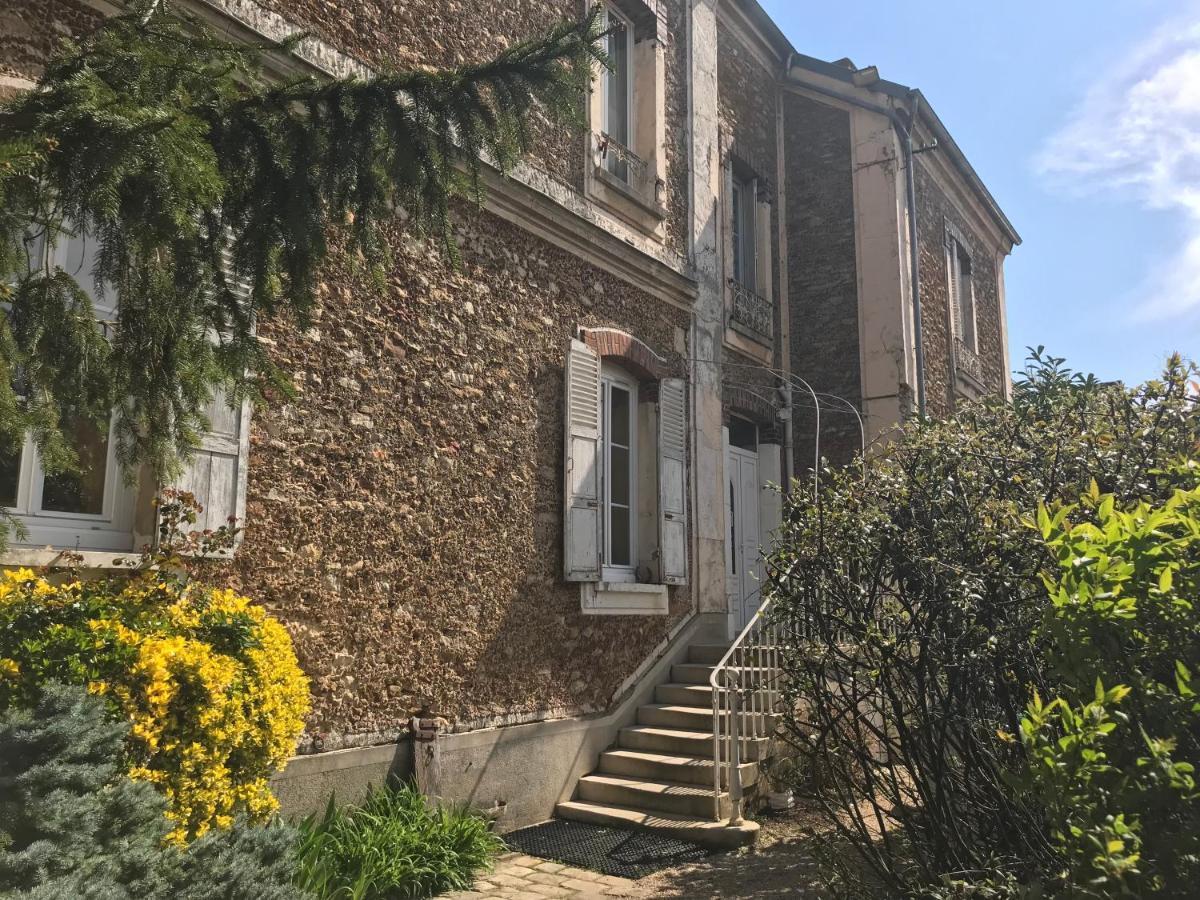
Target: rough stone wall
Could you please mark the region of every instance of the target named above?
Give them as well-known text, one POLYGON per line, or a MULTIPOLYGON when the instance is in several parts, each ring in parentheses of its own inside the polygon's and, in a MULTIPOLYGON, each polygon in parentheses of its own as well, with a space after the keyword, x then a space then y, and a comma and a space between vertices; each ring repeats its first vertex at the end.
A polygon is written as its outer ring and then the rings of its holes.
MULTIPOLYGON (((775 74, 753 55, 737 34, 726 28, 718 31, 718 109, 723 148, 727 148, 728 156, 753 170, 768 194, 772 209, 771 232, 766 238, 772 244, 771 293, 775 299, 774 324, 776 340, 771 352, 770 367, 779 368, 782 364, 782 350, 778 339, 780 334, 779 231, 779 211, 775 202, 777 184, 778 160, 775 74)), ((767 411, 777 405, 778 377, 762 369, 763 363, 726 346, 724 350, 723 391, 726 419, 731 412, 752 420, 761 426, 760 439, 764 441, 776 439, 776 419, 767 411)), ((731 212, 727 201, 722 213, 727 219, 731 212)))
MULTIPOLYGON (((668 361, 669 374, 684 375, 689 315, 487 213, 461 207, 456 213, 463 264, 455 271, 436 249, 411 237, 399 221, 387 229, 394 260, 382 286, 335 257, 323 276, 318 317, 306 332, 283 320, 260 321, 259 332, 279 367, 295 376, 296 398, 277 401, 253 415, 245 540, 233 562, 211 573, 258 599, 286 624, 313 687, 313 709, 303 749, 311 751, 394 739, 415 712, 426 708, 461 727, 599 710, 690 607, 690 588, 672 588, 668 617, 582 616, 578 586, 562 581, 563 363, 569 340, 581 325, 630 331, 668 361)), ((344 46, 369 59, 407 64, 471 61, 575 9, 574 2, 430 4, 281 3, 278 11, 329 31, 344 46)), ((100 19, 71 0, 18 0, 0 13, 0 73, 36 78, 59 36, 92 28, 100 19)), ((676 197, 677 241, 682 242, 684 210, 676 197)), ((684 103, 675 82, 674 109, 684 103)), ((674 177, 686 189, 686 169, 674 177)))
POLYGON ((0 7, 0 74, 33 80, 39 77, 47 60, 59 46, 64 38, 84 34, 97 26, 103 17, 77 0, 6 0, 0 7))
MULTIPOLYGON (((586 7, 576 0, 382 0, 257 0, 259 5, 288 19, 340 50, 368 64, 395 68, 459 66, 484 61, 519 41, 534 37, 565 18, 577 18, 586 7)), ((78 0, 6 0, 0 12, 0 74, 37 79, 47 58, 63 37, 84 34, 101 22, 101 15, 78 0)), ((665 151, 667 164, 665 245, 680 255, 687 250, 687 102, 685 20, 687 5, 683 0, 660 0, 669 36, 665 57, 667 135, 665 151)), ((530 160, 563 183, 582 191, 586 136, 581 130, 554 124, 543 118, 535 123, 535 148, 530 160)))
POLYGON ((233 566, 237 584, 285 620, 313 683, 314 705, 309 731, 329 748, 363 735, 387 736, 422 706, 453 720, 501 719, 544 711, 582 712, 604 709, 613 693, 688 608, 688 589, 673 589, 670 617, 584 617, 577 586, 562 581, 563 362, 569 340, 579 325, 621 327, 644 341, 680 374, 688 313, 666 305, 487 214, 473 214, 460 227, 463 268, 454 272, 435 250, 406 236, 398 225, 391 234, 396 260, 382 288, 337 263, 324 276, 320 317, 307 333, 276 320, 260 328, 278 365, 295 374, 297 398, 255 414, 245 540, 233 566))
POLYGON ((921 278, 921 301, 928 413, 933 416, 949 415, 954 409, 955 394, 951 379, 951 358, 952 348, 947 264, 945 250, 945 223, 948 218, 967 239, 971 256, 976 308, 978 351, 986 377, 988 390, 998 392, 1003 389, 1005 370, 1009 363, 1004 359, 998 291, 998 280, 994 252, 968 223, 924 163, 916 167, 917 200, 921 278))
MULTIPOLYGON (((861 409, 861 378, 859 348, 859 317, 850 121, 848 112, 790 92, 784 98, 790 322, 790 346, 792 370, 819 391, 839 395, 861 409)), ((847 462, 862 446, 857 421, 847 410, 821 409, 820 454, 836 464, 847 462)), ((815 417, 811 398, 798 389, 794 394, 794 454, 796 475, 811 471, 814 461, 815 417)))

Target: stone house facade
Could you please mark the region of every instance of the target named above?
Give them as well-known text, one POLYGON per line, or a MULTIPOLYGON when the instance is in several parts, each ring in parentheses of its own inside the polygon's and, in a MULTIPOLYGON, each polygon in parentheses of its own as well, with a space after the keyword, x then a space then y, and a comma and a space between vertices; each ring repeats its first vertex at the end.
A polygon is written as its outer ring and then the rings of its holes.
MULTIPOLYGON (((286 807, 303 810, 413 768, 432 791, 494 810, 508 828, 548 817, 643 698, 649 681, 698 635, 726 642, 758 607, 759 551, 781 513, 780 485, 813 465, 816 408, 801 383, 821 394, 821 444, 832 458, 847 458, 859 444, 856 409, 877 437, 912 413, 917 383, 904 153, 898 127, 908 96, 851 68, 801 58, 754 0, 609 0, 611 73, 598 73, 583 133, 543 126, 536 152, 507 177, 489 176, 484 207, 456 210, 457 268, 397 220, 386 229, 393 263, 382 285, 335 259, 323 274, 316 322, 303 332, 284 319, 259 322, 260 338, 295 383, 295 397, 250 412, 212 404, 212 430, 183 482, 204 500, 213 524, 233 513, 245 527, 243 543, 216 571, 286 623, 313 688, 313 709, 299 755, 276 783, 286 807)), ((916 155, 915 193, 928 412, 943 415, 963 396, 1008 389, 1002 263, 1017 237, 926 104, 912 141, 940 149, 916 155), (949 298, 971 315, 973 357, 964 355, 964 322, 949 298)), ((293 56, 271 61, 278 71, 339 75, 377 65, 454 65, 481 59, 587 7, 581 0, 180 0, 180 5, 238 39, 278 38, 302 28, 310 34, 293 56)), ((52 565, 68 547, 99 568, 152 534, 150 483, 123 491, 110 448, 93 435, 99 469, 90 494, 77 486, 65 508, 53 509, 32 448, 23 453, 8 501, 31 531, 3 562, 52 565)), ((29 89, 59 38, 84 32, 118 7, 109 0, 12 0, 0 14, 0 92, 29 89)))

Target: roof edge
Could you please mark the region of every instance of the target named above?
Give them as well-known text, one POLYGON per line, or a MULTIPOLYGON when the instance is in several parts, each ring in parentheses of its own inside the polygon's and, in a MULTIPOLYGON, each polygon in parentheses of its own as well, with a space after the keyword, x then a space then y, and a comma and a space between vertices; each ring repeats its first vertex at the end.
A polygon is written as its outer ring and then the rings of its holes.
MULTIPOLYGON (((855 80, 856 71, 797 52, 793 52, 790 65, 845 83, 850 89, 881 94, 899 103, 911 114, 913 98, 919 99, 918 110, 919 121, 931 131, 942 149, 946 150, 950 160, 1014 246, 1022 244, 1022 238, 938 115, 926 96, 919 90, 881 78, 868 84, 858 84, 855 80)), ((787 79, 802 86, 803 82, 796 81, 789 70, 787 79)))

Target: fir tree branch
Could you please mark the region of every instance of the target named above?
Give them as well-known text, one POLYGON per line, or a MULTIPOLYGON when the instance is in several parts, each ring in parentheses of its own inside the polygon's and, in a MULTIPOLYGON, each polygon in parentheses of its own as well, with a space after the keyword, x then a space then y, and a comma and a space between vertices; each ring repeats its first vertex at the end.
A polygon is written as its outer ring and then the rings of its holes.
MULTIPOLYGON (((65 432, 72 418, 83 416, 105 429, 115 408, 118 456, 128 472, 145 463, 163 483, 172 478, 206 426, 203 410, 216 391, 262 401, 264 385, 286 385, 253 336, 257 316, 287 314, 304 326, 315 301, 316 274, 330 252, 331 230, 344 229, 344 247, 378 266, 387 256, 376 230, 401 206, 415 228, 438 236, 456 259, 449 214, 455 198, 480 199, 483 167, 508 168, 532 147, 535 111, 561 124, 579 124, 595 64, 605 64, 598 8, 578 22, 564 22, 539 38, 514 45, 487 62, 444 72, 387 72, 368 79, 266 81, 259 68, 268 46, 231 44, 163 2, 145 2, 62 50, 34 90, 0 108, 0 292, 9 309, 0 319, 0 452, 16 453, 26 433, 33 433, 50 472, 77 464, 65 432), (78 274, 119 299, 117 322, 107 338, 92 318, 90 298, 74 275, 53 267, 44 243, 42 265, 29 263, 30 234, 86 233, 98 248, 95 271, 78 274), (12 383, 19 377, 26 393, 18 397, 12 383)), ((281 45, 286 53, 304 36, 297 34, 281 45)))

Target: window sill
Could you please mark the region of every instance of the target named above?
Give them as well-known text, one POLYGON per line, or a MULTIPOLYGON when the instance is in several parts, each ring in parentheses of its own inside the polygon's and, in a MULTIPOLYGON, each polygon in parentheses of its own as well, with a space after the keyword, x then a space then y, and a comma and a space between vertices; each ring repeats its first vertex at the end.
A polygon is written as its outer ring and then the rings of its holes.
POLYGON ((670 606, 667 585, 633 583, 603 582, 581 584, 581 612, 586 615, 667 615, 670 606))
POLYGON ((10 547, 0 554, 0 566, 67 568, 72 567, 91 569, 131 569, 139 562, 139 554, 131 551, 125 553, 109 551, 74 551, 50 547, 38 548, 10 547))

